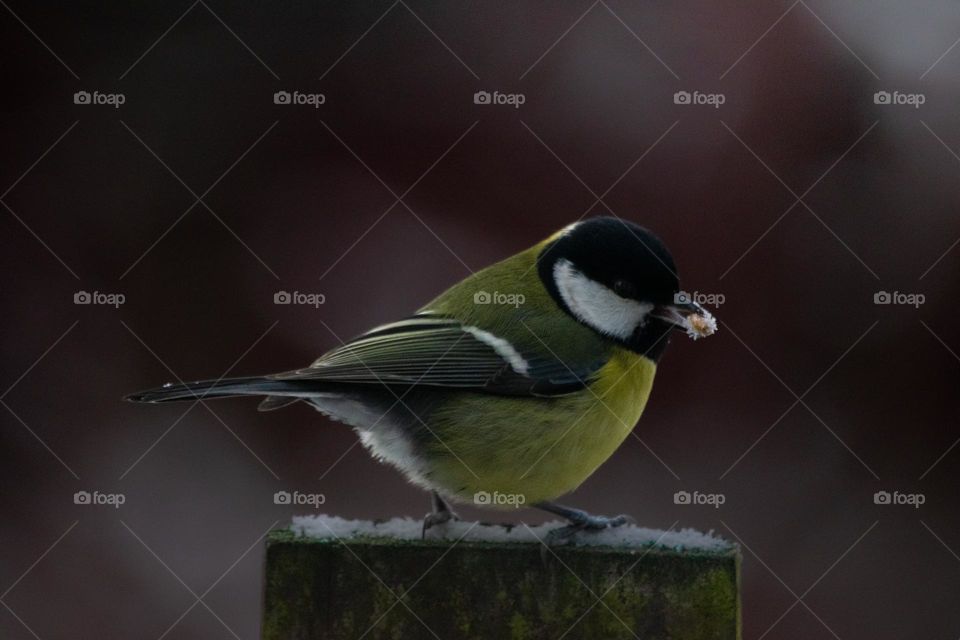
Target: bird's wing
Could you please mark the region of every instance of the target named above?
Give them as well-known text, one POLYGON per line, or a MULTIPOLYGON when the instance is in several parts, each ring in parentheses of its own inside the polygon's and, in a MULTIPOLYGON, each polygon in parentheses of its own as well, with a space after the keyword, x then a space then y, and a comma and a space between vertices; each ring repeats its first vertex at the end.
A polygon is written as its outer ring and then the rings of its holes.
POLYGON ((455 319, 424 314, 373 329, 323 356, 307 368, 270 376, 282 380, 324 381, 353 384, 382 384, 415 385, 467 389, 494 394, 551 396, 574 392, 586 385, 605 362, 605 357, 592 362, 571 364, 564 362, 547 350, 528 345, 521 349, 489 331, 465 324, 455 319))

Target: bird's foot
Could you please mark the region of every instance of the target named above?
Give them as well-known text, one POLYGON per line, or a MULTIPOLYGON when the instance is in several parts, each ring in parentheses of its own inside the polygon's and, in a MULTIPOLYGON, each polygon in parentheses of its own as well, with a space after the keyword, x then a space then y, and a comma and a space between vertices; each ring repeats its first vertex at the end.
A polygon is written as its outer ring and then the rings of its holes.
POLYGON ((434 526, 441 525, 451 521, 458 521, 461 519, 438 494, 433 492, 432 503, 433 511, 425 516, 423 522, 421 537, 425 538, 427 531, 434 526))
POLYGON ((545 540, 546 544, 564 544, 574 535, 582 531, 599 531, 609 528, 613 528, 635 522, 631 516, 623 514, 615 516, 602 516, 590 514, 583 510, 565 507, 551 503, 540 503, 533 506, 564 517, 568 521, 568 525, 554 529, 548 533, 545 540))

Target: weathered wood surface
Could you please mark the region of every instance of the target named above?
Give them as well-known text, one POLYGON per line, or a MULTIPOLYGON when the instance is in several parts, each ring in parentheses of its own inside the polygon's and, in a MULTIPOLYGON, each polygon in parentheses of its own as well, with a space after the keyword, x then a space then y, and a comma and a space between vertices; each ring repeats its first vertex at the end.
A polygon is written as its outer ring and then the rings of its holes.
POLYGON ((692 640, 738 640, 740 636, 740 557, 735 547, 722 552, 675 551, 656 548, 627 548, 564 546, 546 550, 541 544, 389 539, 385 538, 319 539, 297 537, 287 529, 272 533, 268 540, 262 637, 266 640, 447 639, 607 639, 626 638, 692 640))

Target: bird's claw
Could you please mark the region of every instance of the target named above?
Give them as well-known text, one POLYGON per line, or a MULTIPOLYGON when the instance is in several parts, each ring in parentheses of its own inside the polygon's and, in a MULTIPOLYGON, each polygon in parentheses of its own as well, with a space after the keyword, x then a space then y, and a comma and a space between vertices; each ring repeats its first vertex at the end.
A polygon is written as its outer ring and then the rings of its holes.
POLYGON ((621 514, 613 517, 593 515, 581 510, 573 510, 566 516, 570 524, 551 530, 547 535, 545 541, 548 545, 565 544, 576 534, 582 531, 599 531, 609 528, 613 528, 628 524, 632 524, 636 521, 629 515, 621 514))
POLYGON ((454 511, 446 509, 445 510, 437 511, 429 513, 424 517, 421 535, 421 539, 425 539, 427 531, 433 527, 444 524, 451 521, 459 521, 460 519, 454 511))

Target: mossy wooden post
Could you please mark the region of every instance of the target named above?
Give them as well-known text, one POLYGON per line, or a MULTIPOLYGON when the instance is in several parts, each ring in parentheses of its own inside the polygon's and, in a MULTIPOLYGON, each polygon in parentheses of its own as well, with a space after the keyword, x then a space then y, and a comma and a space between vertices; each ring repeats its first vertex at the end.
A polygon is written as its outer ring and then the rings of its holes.
POLYGON ((264 608, 262 630, 264 640, 428 639, 436 637, 446 640, 607 639, 626 638, 690 640, 738 640, 740 636, 740 557, 735 547, 719 551, 680 551, 657 548, 621 548, 590 546, 562 546, 548 552, 538 543, 407 540, 365 537, 319 539, 298 537, 289 530, 273 531, 267 542, 264 608))

